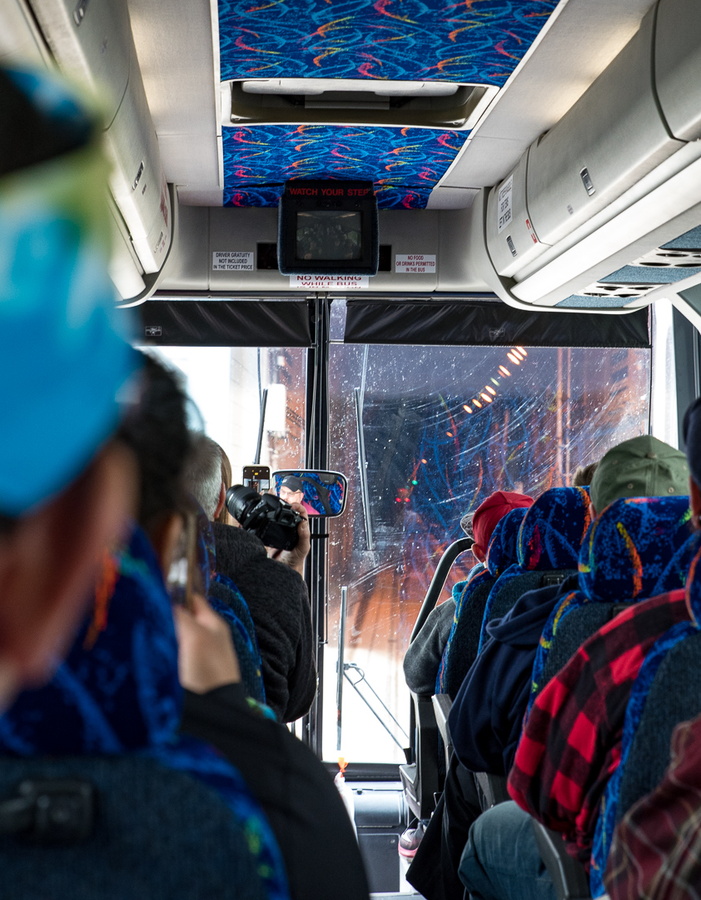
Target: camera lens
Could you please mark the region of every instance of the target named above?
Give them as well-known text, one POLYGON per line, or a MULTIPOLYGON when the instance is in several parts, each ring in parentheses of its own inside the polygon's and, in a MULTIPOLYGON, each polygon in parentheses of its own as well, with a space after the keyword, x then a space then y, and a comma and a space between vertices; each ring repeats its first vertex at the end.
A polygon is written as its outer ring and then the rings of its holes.
POLYGON ((241 485, 234 485, 227 490, 226 497, 226 505, 229 512, 239 523, 243 525, 247 516, 251 509, 257 505, 261 498, 257 492, 249 487, 241 485))

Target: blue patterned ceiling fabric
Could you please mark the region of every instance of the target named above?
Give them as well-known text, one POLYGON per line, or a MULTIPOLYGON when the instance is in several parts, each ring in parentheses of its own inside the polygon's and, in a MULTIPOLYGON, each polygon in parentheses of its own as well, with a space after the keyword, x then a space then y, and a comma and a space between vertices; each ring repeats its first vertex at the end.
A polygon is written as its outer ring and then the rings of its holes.
MULTIPOLYGON (((234 0, 219 0, 220 70, 222 80, 265 78, 334 78, 384 80, 445 81, 503 87, 555 8, 558 0, 464 0, 462 4, 409 0, 308 0, 304 3, 278 0, 255 4, 234 0)), ((458 155, 469 132, 415 128, 327 126, 262 125, 224 128, 224 206, 276 207, 286 180, 293 178, 368 179, 375 182, 379 208, 426 208, 431 191, 458 155)))
POLYGON ((557 0, 463 0, 462 4, 431 0, 268 0, 262 4, 241 0, 219 0, 221 80, 244 78, 365 78, 403 80, 437 80, 502 86, 524 55, 557 5, 557 0))
POLYGON ((424 208, 433 187, 451 165, 467 138, 467 133, 417 128, 378 128, 349 126, 285 125, 227 128, 223 136, 225 180, 224 206, 277 206, 286 181, 293 178, 314 179, 373 180, 379 208, 424 208))

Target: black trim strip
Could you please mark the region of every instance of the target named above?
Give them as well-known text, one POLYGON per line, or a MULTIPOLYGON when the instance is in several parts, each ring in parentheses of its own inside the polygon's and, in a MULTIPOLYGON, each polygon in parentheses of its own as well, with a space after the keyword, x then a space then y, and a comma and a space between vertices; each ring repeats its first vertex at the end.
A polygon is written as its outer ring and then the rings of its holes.
POLYGON ((142 326, 141 338, 149 344, 179 346, 284 347, 309 347, 313 344, 309 306, 307 300, 293 300, 281 302, 260 300, 227 301, 221 300, 149 300, 140 307, 142 326))
POLYGON ((650 348, 649 309, 641 309, 625 315, 610 315, 518 310, 502 303, 466 301, 384 301, 361 299, 348 299, 344 339, 345 343, 496 346, 520 345, 531 347, 591 347, 650 348))

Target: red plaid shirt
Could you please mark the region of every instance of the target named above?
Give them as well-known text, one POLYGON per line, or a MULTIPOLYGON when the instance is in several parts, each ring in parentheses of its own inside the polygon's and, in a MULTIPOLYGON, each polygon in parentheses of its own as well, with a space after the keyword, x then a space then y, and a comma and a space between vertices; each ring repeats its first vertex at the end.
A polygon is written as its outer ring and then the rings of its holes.
POLYGON ((531 711, 517 750, 508 785, 510 794, 519 805, 548 827, 563 832, 569 851, 588 867, 599 802, 608 780, 619 764, 624 717, 633 682, 651 645, 675 623, 689 619, 684 590, 680 589, 631 606, 589 638, 567 664, 541 691, 531 711))
POLYGON ((651 900, 686 900, 701 896, 701 754, 701 716, 691 721, 680 724, 673 733, 671 763, 662 781, 653 793, 633 806, 616 829, 604 883, 612 900, 637 900, 642 897, 651 900))

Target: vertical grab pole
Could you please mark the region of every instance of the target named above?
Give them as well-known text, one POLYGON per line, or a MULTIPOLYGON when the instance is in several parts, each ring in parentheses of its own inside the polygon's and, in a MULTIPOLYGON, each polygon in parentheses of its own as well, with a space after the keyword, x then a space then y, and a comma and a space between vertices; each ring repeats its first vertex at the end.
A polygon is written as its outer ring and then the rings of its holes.
POLYGON ((260 460, 262 449, 267 401, 268 395, 268 388, 264 388, 261 395, 259 428, 258 432, 256 449, 254 462, 256 465, 260 464, 260 460))
POLYGON ((367 472, 366 456, 363 429, 363 403, 361 389, 354 388, 354 400, 356 419, 356 437, 358 453, 360 483, 361 487, 361 495, 367 550, 371 551, 375 550, 374 538, 370 513, 370 503, 367 472))
POLYGON ((344 584, 341 588, 340 622, 339 627, 338 651, 336 701, 337 711, 336 717, 337 723, 337 751, 341 751, 342 729, 342 702, 344 671, 344 654, 347 602, 348 587, 344 584))

